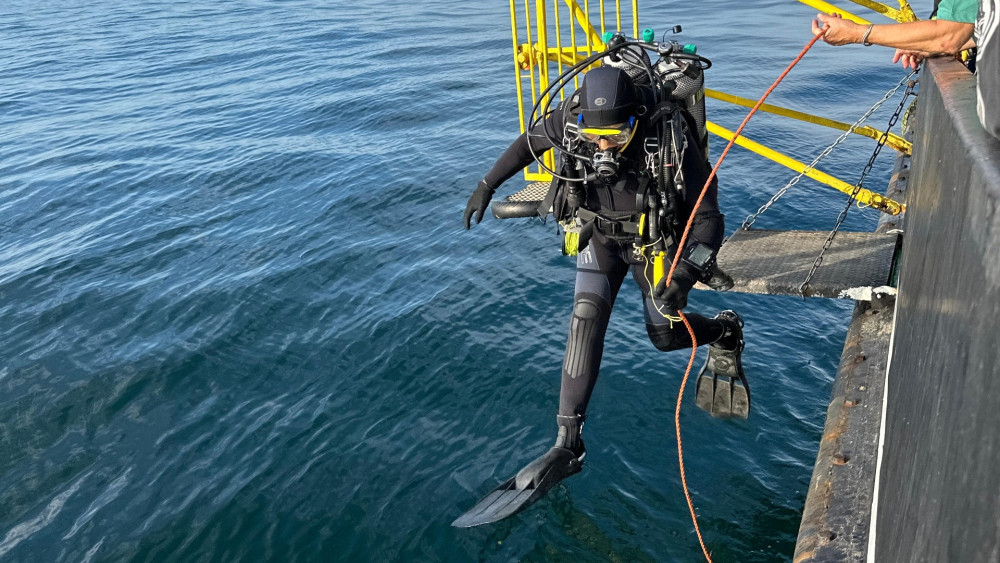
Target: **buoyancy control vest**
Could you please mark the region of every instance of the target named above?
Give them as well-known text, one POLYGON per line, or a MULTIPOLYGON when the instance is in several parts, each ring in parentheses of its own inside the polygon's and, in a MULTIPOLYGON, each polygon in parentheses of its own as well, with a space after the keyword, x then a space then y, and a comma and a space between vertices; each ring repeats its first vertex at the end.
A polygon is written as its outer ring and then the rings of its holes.
POLYGON ((636 112, 640 125, 631 141, 619 151, 616 175, 601 174, 601 156, 592 144, 583 142, 574 128, 580 113, 580 90, 575 91, 562 105, 564 146, 557 166, 558 176, 577 179, 573 181, 555 178, 540 209, 550 210, 567 232, 575 232, 588 222, 594 222, 597 229, 610 238, 623 241, 632 240, 639 244, 647 244, 658 240, 661 247, 670 247, 677 236, 683 218, 678 216, 678 202, 684 182, 682 165, 689 129, 698 141, 702 153, 707 160, 708 138, 705 122, 704 69, 697 61, 664 56, 652 66, 644 49, 628 46, 631 56, 605 57, 602 61, 604 65, 622 69, 632 80, 643 101, 636 112), (612 199, 627 188, 635 205, 606 205, 612 199))

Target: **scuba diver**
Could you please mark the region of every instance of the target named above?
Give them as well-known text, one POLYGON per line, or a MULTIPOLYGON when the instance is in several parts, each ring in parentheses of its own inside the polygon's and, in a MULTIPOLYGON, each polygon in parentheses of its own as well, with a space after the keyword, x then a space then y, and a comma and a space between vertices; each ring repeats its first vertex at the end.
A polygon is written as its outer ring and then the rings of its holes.
MULTIPOLYGON (((617 34, 608 42, 608 49, 571 68, 552 85, 557 90, 599 59, 603 64, 585 73, 580 87, 555 108, 534 106, 528 129, 508 147, 469 198, 463 217, 466 229, 481 221, 497 188, 552 147, 559 153, 551 187, 539 208, 539 215, 553 214, 567 233, 563 251, 578 257, 574 299, 562 372, 555 445, 453 522, 453 526, 466 527, 498 521, 527 507, 561 480, 580 471, 586 452, 581 433, 601 362, 606 331, 617 293, 630 269, 643 297, 648 338, 662 352, 692 347, 690 335, 676 312, 686 307, 688 294, 698 280, 720 286, 715 256, 723 241, 724 222, 717 203, 717 183, 714 179, 695 215, 690 237, 668 285, 665 273, 710 170, 707 158, 707 133, 704 128, 703 70, 711 65, 706 58, 686 52, 676 43, 641 43, 617 34), (654 48, 661 57, 652 65, 645 49, 654 48)), ((715 318, 686 314, 698 344, 710 344, 709 358, 698 379, 696 405, 720 418, 747 418, 750 405, 749 389, 741 366, 743 320, 734 311, 722 311, 715 318)))

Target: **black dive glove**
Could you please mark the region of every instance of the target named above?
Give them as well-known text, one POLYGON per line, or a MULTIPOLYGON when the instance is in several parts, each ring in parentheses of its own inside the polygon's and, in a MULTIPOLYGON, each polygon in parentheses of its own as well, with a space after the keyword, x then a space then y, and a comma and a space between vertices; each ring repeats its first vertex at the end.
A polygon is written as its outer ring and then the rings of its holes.
POLYGON ((494 193, 495 189, 488 186, 485 180, 479 182, 478 186, 468 200, 464 215, 464 225, 467 230, 471 228, 471 219, 474 213, 476 214, 476 225, 481 222, 494 193))
POLYGON ((684 309, 687 305, 687 296, 689 292, 695 284, 696 278, 683 264, 679 264, 675 270, 669 286, 666 283, 666 276, 661 278, 654 291, 655 297, 668 308, 675 310, 679 310, 684 309))

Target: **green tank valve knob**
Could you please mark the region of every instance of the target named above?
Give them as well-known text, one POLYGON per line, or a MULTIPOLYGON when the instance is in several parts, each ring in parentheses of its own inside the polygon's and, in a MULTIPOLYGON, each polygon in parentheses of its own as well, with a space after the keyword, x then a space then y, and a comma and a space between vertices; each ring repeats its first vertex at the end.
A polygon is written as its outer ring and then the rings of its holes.
POLYGON ((696 54, 697 50, 697 46, 694 44, 685 44, 682 49, 683 53, 687 54, 692 55, 696 54))
POLYGON ((615 33, 610 31, 608 31, 603 34, 602 35, 602 42, 606 44, 607 43, 614 37, 615 33))
POLYGON ((642 41, 648 43, 652 42, 654 40, 655 36, 654 30, 651 28, 645 28, 642 33, 642 41))

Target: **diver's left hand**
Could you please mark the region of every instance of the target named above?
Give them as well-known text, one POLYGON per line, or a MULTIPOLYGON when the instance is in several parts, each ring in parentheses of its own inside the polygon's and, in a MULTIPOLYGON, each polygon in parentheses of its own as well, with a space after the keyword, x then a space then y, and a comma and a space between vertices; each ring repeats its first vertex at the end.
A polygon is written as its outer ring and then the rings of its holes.
POLYGON ((687 296, 697 280, 690 273, 679 264, 675 270, 673 276, 669 285, 666 284, 666 276, 661 278, 654 291, 655 297, 667 307, 674 310, 679 310, 684 309, 687 305, 687 296))

